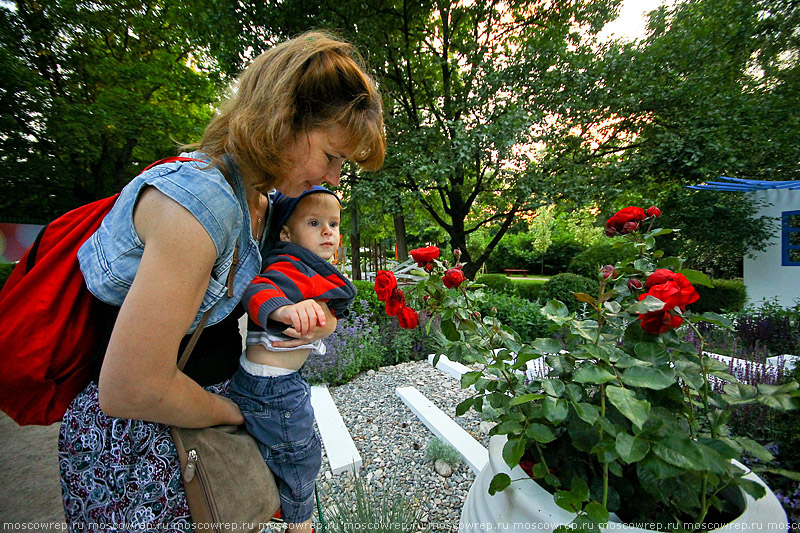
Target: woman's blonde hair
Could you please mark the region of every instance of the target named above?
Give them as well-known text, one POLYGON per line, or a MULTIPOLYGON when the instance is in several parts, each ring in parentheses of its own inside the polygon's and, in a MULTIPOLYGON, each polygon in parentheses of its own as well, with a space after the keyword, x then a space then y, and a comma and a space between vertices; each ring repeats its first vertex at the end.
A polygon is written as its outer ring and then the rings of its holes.
POLYGON ((237 164, 247 169, 257 180, 255 187, 264 192, 274 187, 288 167, 289 162, 285 148, 298 134, 322 127, 340 126, 347 132, 353 152, 352 159, 363 168, 374 171, 382 166, 385 154, 385 138, 381 97, 371 77, 366 73, 361 58, 351 45, 323 32, 312 31, 284 42, 261 54, 239 77, 233 93, 208 125, 200 142, 186 148, 201 149, 227 176, 228 170, 222 159, 227 154, 232 155, 237 164))

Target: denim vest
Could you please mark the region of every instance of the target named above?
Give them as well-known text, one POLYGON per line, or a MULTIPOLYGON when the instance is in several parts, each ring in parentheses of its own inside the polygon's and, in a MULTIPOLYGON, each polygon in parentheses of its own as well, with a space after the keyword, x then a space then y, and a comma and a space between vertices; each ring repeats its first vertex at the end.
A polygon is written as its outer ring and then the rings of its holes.
POLYGON ((251 227, 244 186, 237 166, 226 158, 226 163, 231 172, 232 187, 217 167, 205 168, 209 159, 205 154, 195 152, 181 155, 198 159, 205 162, 176 162, 161 164, 139 175, 123 188, 117 201, 98 229, 78 251, 78 260, 88 288, 100 300, 114 306, 121 306, 131 286, 144 250, 144 244, 138 236, 133 223, 134 207, 144 187, 153 186, 191 212, 209 234, 216 248, 217 255, 201 306, 188 332, 193 332, 204 312, 213 307, 207 325, 215 324, 230 314, 239 302, 246 287, 261 269, 261 256, 258 243, 251 237, 251 227), (232 265, 234 250, 238 243, 239 262, 234 271, 233 298, 227 298, 226 282, 232 265))

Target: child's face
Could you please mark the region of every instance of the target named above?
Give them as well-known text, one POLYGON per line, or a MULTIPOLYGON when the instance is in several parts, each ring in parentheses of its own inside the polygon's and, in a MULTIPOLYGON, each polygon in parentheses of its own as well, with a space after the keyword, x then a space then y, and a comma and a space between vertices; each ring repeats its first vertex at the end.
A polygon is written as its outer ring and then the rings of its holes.
POLYGON ((340 240, 340 205, 336 198, 326 193, 317 193, 306 196, 300 201, 282 229, 280 235, 280 240, 294 243, 307 249, 325 260, 330 259, 338 249, 340 240))

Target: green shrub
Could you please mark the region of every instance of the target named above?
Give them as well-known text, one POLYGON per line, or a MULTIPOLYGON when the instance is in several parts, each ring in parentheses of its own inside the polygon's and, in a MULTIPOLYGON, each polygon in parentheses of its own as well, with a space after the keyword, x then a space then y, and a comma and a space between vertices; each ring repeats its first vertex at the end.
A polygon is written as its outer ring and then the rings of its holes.
POLYGON ((546 280, 541 280, 521 278, 516 278, 509 280, 513 289, 514 294, 515 294, 530 301, 535 301, 538 299, 546 280))
POLYGON ((587 249, 584 245, 570 239, 554 240, 545 252, 543 257, 544 268, 539 267, 530 271, 538 274, 551 275, 555 275, 567 271, 569 265, 573 259, 587 249))
POLYGON ((485 297, 478 301, 478 309, 484 316, 495 315, 503 325, 517 332, 525 342, 531 342, 537 338, 547 335, 550 323, 541 313, 541 306, 537 303, 515 295, 497 292, 487 292, 485 297))
POLYGON ((508 277, 503 274, 484 274, 476 276, 475 281, 486 286, 486 288, 494 292, 514 293, 515 287, 514 282, 509 279, 508 277))
POLYGON ((570 262, 566 270, 567 272, 580 275, 592 279, 596 279, 602 266, 609 264, 614 265, 626 258, 629 254, 625 251, 625 247, 614 247, 611 240, 596 244, 576 255, 570 262))
POLYGON ((385 316, 385 304, 379 301, 374 289, 374 282, 362 280, 353 280, 352 282, 358 291, 356 298, 356 302, 363 300, 367 302, 367 306, 375 321, 379 320, 385 316))
POLYGON ((461 461, 461 457, 458 451, 452 446, 446 443, 438 437, 434 437, 427 440, 426 451, 426 458, 433 462, 441 460, 448 464, 455 469, 457 468, 461 461))
POLYGON ((707 312, 713 312, 717 313, 726 312, 737 312, 743 310, 746 300, 746 290, 743 282, 740 278, 733 280, 713 280, 713 288, 700 285, 694 285, 699 295, 699 300, 689 306, 690 310, 696 313, 707 312))
POLYGON ((543 286, 540 293, 540 299, 544 301, 553 299, 558 300, 565 304, 570 311, 573 312, 583 308, 583 304, 576 299, 573 293, 578 292, 592 295, 596 295, 600 284, 597 280, 571 273, 563 273, 552 277, 543 286))
POLYGON ((16 264, 0 263, 0 288, 1 290, 12 271, 16 264))

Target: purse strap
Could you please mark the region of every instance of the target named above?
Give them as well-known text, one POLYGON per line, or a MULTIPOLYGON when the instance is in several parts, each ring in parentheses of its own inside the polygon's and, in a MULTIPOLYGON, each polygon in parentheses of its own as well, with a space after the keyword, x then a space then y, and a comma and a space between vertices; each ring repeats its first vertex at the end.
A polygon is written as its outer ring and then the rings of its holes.
MULTIPOLYGON (((200 336, 208 321, 211 312, 219 304, 216 304, 202 315, 201 319, 192 335, 177 364, 178 369, 182 372, 200 336)), ((230 267, 231 271, 228 276, 226 283, 228 297, 233 297, 233 269, 238 265, 238 243, 234 250, 234 260, 230 267)))

